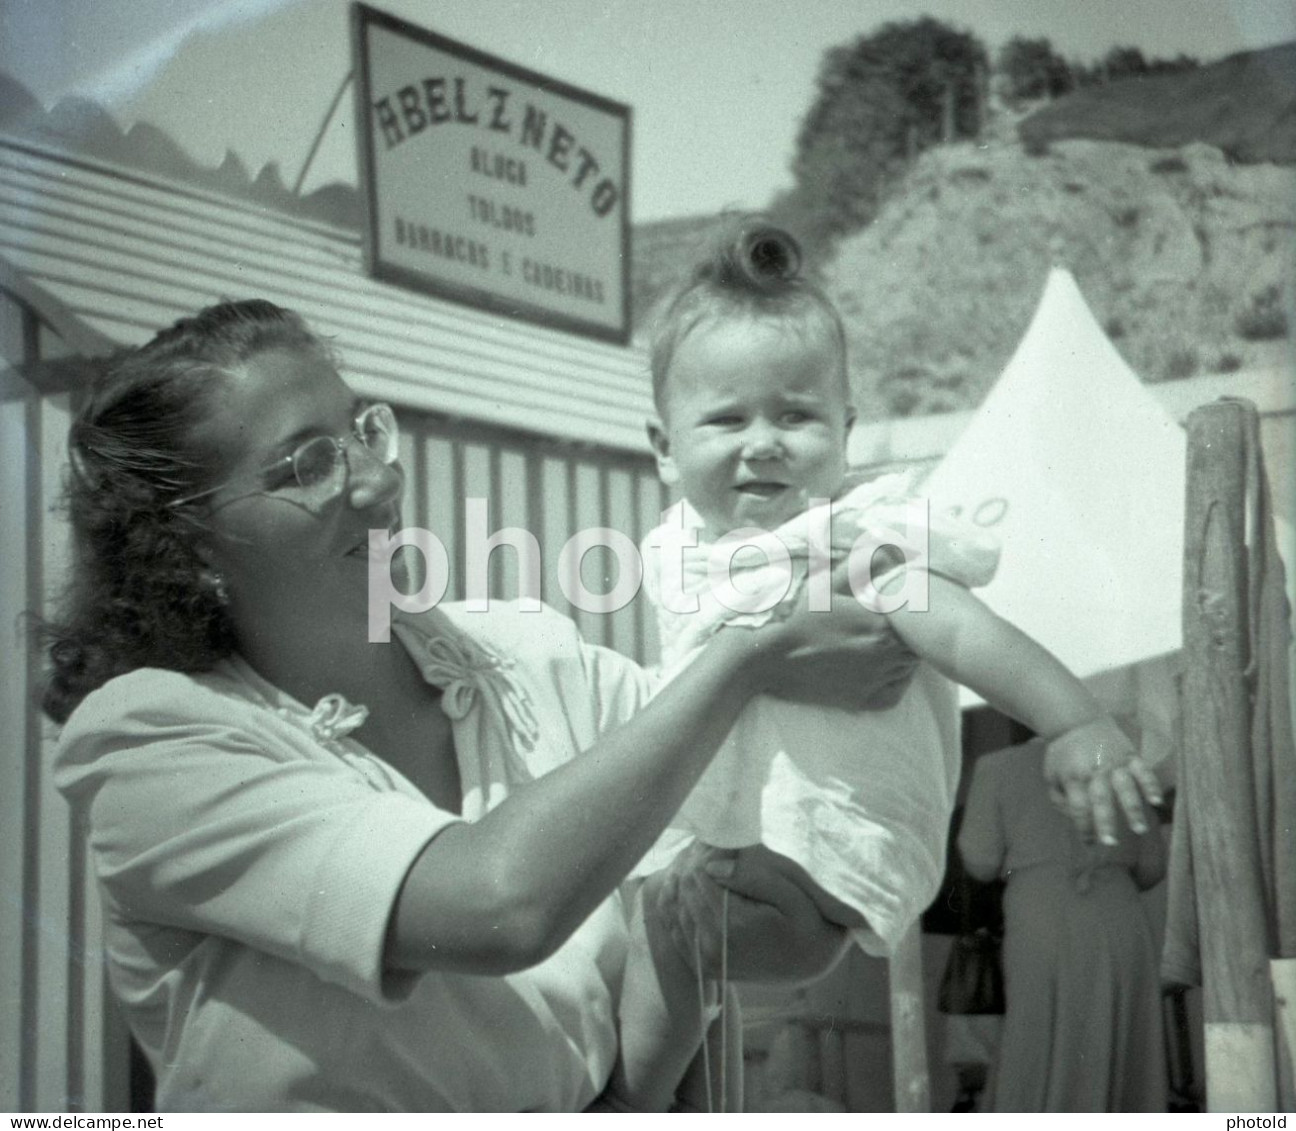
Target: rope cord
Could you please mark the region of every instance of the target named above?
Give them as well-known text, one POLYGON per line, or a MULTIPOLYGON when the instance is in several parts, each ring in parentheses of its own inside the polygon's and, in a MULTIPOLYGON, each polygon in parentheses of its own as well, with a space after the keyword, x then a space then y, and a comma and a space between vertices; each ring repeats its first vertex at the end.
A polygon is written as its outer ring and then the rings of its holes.
MULTIPOLYGON (((729 891, 722 888, 721 942, 719 992, 720 1058, 719 1071, 720 1113, 727 1112, 729 1012, 726 1007, 728 980, 728 939, 729 891)), ((712 1070, 708 1032, 706 985, 702 969, 699 935, 696 931, 693 938, 694 967, 696 971, 700 1017, 701 1046, 706 1089, 706 1112, 715 1113, 716 1107, 712 1081, 712 1070)))
POLYGON ((720 1077, 720 1112, 725 1113, 727 1109, 728 1028, 729 1018, 726 1004, 728 981, 728 929, 729 891, 726 887, 722 892, 721 952, 720 989, 720 1013, 719 1017, 721 1050, 720 1077))
POLYGON ((702 968, 702 963, 698 933, 695 932, 693 940, 694 954, 694 967, 697 977, 698 994, 700 1011, 701 1045, 706 1092, 706 1112, 714 1113, 709 1046, 707 1038, 706 1001, 706 988, 702 968))

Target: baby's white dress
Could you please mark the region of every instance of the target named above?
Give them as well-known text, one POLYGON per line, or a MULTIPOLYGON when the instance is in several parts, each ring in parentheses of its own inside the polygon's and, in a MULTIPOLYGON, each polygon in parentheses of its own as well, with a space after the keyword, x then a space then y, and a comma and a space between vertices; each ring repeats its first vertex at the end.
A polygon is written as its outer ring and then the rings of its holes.
MULTIPOLYGON (((869 954, 886 955, 935 896, 944 872, 948 830, 961 764, 957 687, 924 663, 899 703, 886 711, 854 711, 813 706, 762 696, 750 702, 677 816, 673 829, 639 867, 642 873, 661 867, 693 836, 721 848, 761 843, 801 865, 824 891, 862 914, 869 925, 856 931, 857 940, 869 954)), ((863 536, 863 547, 901 544, 907 561, 875 573, 874 588, 892 597, 898 584, 911 601, 921 590, 922 570, 939 574, 973 588, 988 583, 998 566, 999 541, 983 528, 948 515, 930 515, 924 500, 913 495, 904 476, 891 475, 857 485, 827 506, 812 508, 776 530, 750 539, 761 550, 739 550, 728 573, 735 591, 716 590, 706 566, 714 547, 703 538, 701 520, 685 500, 664 512, 662 524, 644 539, 645 589, 657 610, 662 647, 662 684, 681 677, 709 637, 725 624, 758 624, 780 613, 805 584, 815 562, 824 571, 863 536), (726 605, 763 606, 787 588, 787 597, 766 611, 735 612, 726 605), (673 611, 695 596, 696 612, 673 611), (770 538, 787 550, 787 568, 779 570, 780 549, 770 538), (698 545, 680 549, 681 534, 698 545), (752 597, 750 604, 736 598, 736 591, 752 597)))

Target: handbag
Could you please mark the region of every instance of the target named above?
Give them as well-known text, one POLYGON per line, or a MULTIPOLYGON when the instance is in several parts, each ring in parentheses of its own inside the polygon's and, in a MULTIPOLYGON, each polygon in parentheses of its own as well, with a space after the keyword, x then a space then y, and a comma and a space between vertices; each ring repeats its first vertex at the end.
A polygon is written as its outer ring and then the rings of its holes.
POLYGON ((983 927, 954 937, 948 960, 939 986, 937 1007, 940 1012, 948 1014, 1002 1014, 1005 1010, 1005 997, 999 937, 987 928, 983 927))

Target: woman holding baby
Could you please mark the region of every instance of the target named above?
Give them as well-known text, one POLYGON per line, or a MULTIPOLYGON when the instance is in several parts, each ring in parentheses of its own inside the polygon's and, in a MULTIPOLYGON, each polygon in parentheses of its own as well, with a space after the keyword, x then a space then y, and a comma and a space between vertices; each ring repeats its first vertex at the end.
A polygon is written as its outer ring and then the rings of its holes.
MULTIPOLYGON (((402 482, 392 410, 354 396, 330 348, 293 313, 254 299, 206 308, 111 364, 71 427, 69 501, 77 570, 60 619, 52 625, 46 711, 61 724, 56 781, 87 827, 104 906, 110 984, 158 1078, 158 1110, 625 1110, 702 1102, 691 1072, 716 1000, 706 987, 723 961, 734 979, 811 978, 839 958, 848 935, 766 851, 687 850, 663 870, 628 885, 625 879, 666 828, 747 706, 762 695, 861 711, 889 707, 905 691, 915 663, 883 617, 846 598, 832 617, 810 613, 802 600, 765 625, 717 630, 691 664, 688 678, 663 685, 625 657, 582 641, 573 624, 552 611, 528 614, 498 603, 482 615, 452 605, 394 618, 391 643, 368 642, 368 531, 399 529, 402 482)), ((1143 768, 1123 750, 1104 763, 1064 750, 1050 772, 1102 825, 1115 799, 1136 814, 1143 768)))

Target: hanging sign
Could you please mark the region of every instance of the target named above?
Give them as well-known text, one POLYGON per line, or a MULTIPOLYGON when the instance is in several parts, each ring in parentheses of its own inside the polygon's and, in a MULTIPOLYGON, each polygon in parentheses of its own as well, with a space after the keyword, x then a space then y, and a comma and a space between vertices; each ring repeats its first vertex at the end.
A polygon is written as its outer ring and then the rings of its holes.
POLYGON ((631 119, 629 107, 522 68, 359 3, 354 5, 352 24, 361 184, 365 200, 366 269, 375 277, 499 313, 623 344, 629 340, 629 158, 631 119))

